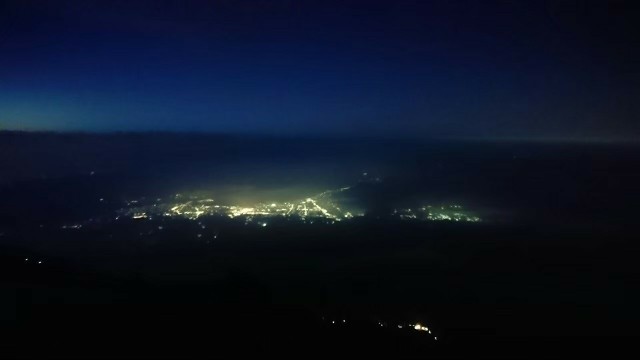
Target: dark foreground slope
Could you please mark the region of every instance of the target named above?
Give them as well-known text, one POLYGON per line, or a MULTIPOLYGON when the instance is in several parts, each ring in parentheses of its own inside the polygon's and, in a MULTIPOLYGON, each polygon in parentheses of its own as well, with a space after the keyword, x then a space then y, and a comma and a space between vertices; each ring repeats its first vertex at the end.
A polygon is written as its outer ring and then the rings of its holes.
POLYGON ((2 236, 3 330, 2 344, 6 354, 73 356, 163 356, 240 354, 268 352, 312 355, 342 353, 405 356, 556 356, 558 351, 577 351, 594 348, 614 350, 640 334, 635 326, 640 317, 635 305, 639 299, 635 284, 638 277, 635 255, 639 250, 635 239, 624 234, 569 234, 556 231, 541 232, 529 228, 455 227, 444 225, 394 223, 374 224, 364 222, 338 226, 272 228, 267 231, 228 228, 219 242, 207 244, 182 231, 139 239, 135 223, 127 227, 67 233, 49 229, 2 236), (405 325, 419 323, 428 325, 438 339, 410 329, 405 325))

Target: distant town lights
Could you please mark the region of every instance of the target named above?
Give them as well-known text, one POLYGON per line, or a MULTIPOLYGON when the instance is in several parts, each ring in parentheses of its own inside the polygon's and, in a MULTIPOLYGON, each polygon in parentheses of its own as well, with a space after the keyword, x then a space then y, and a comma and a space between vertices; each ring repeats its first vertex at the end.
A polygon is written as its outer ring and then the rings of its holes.
MULTIPOLYGON (((203 216, 223 216, 231 219, 240 218, 248 225, 252 223, 264 227, 268 220, 278 217, 299 220, 306 224, 314 224, 314 220, 329 224, 358 217, 366 216, 363 209, 348 208, 341 202, 342 197, 333 196, 352 188, 343 187, 325 191, 312 197, 302 198, 295 201, 257 203, 253 206, 242 206, 215 204, 213 199, 206 198, 200 199, 197 195, 172 197, 172 201, 160 204, 161 198, 156 199, 156 203, 141 205, 145 199, 126 201, 127 208, 118 210, 117 217, 124 217, 151 220, 153 216, 180 217, 195 220, 203 216)), ((480 218, 464 209, 460 204, 452 204, 422 205, 418 207, 392 209, 387 216, 402 220, 421 221, 480 222, 480 218)), ((204 224, 198 223, 199 227, 206 229, 204 224)))

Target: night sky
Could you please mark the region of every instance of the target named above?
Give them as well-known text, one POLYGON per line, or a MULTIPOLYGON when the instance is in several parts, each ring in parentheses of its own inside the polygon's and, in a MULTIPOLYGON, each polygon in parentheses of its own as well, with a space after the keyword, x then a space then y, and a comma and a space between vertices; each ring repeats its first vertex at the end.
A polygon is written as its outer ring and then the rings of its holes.
POLYGON ((409 136, 429 138, 640 140, 640 38, 638 5, 633 1, 365 1, 129 1, 0 1, 0 129, 71 131, 173 131, 291 135, 409 136))

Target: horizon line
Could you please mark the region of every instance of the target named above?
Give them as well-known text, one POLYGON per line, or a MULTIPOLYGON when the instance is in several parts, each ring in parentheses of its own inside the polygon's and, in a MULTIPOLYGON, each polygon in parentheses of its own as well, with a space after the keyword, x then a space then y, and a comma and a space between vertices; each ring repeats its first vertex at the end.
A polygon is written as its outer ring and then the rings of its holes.
POLYGON ((351 139, 374 140, 417 141, 419 142, 440 141, 475 142, 480 143, 486 142, 523 143, 553 143, 560 144, 564 143, 603 144, 640 144, 640 137, 622 138, 578 137, 522 137, 514 136, 492 137, 446 136, 413 136, 389 134, 385 135, 375 134, 363 134, 357 135, 344 133, 300 134, 266 133, 248 132, 242 133, 236 132, 182 130, 93 130, 48 130, 0 129, 0 135, 11 134, 38 135, 110 136, 125 135, 161 135, 196 136, 243 137, 282 138, 291 139, 295 138, 304 139, 351 139))

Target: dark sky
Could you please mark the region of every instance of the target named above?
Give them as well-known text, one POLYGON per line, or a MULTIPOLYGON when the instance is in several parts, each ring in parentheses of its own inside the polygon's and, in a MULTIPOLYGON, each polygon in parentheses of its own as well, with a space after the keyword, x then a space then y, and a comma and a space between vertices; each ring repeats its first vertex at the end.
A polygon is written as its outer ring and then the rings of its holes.
POLYGON ((0 125, 1 129, 75 131, 181 131, 300 135, 339 134, 343 135, 546 139, 640 139, 640 52, 639 11, 635 1, 387 1, 172 1, 0 1, 0 125))

